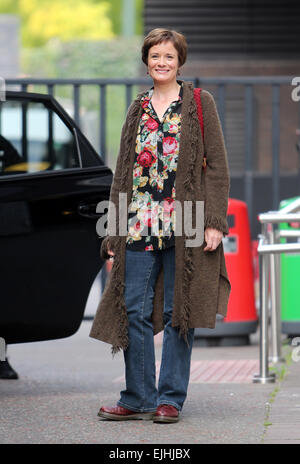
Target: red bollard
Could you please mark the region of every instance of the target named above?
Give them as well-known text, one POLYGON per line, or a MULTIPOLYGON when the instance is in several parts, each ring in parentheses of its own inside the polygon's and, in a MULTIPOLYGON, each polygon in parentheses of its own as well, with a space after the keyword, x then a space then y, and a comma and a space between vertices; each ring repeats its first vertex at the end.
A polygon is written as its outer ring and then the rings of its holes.
POLYGON ((228 211, 229 235, 223 240, 226 265, 232 288, 229 301, 227 317, 225 319, 226 323, 230 322, 241 323, 248 322, 256 328, 256 324, 251 323, 255 321, 257 324, 257 315, 255 306, 254 285, 254 277, 252 247, 250 228, 246 203, 239 200, 229 199, 228 211))

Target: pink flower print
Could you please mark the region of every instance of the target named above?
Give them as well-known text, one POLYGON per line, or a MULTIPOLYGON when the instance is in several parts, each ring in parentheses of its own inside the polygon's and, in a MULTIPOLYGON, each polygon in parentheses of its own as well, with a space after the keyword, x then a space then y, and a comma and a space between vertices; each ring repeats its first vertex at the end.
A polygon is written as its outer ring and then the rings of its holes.
POLYGON ((172 137, 166 137, 163 142, 163 153, 167 155, 175 153, 178 143, 176 139, 172 137))
POLYGON ((134 224, 134 228, 135 232, 136 232, 140 231, 141 227, 140 221, 138 221, 134 224))
POLYGON ((154 163, 156 159, 156 156, 151 153, 150 151, 145 149, 138 155, 137 159, 137 163, 142 166, 145 167, 151 167, 154 163))
POLYGON ((147 209, 142 211, 142 221, 145 226, 150 227, 151 227, 151 209, 147 209))
POLYGON ((168 212, 166 213, 171 214, 174 209, 174 200, 170 197, 168 197, 164 199, 164 205, 163 203, 164 211, 164 212, 168 212))
POLYGON ((169 127, 168 132, 171 133, 176 133, 178 132, 178 128, 177 124, 170 124, 169 127))
POLYGON ((152 118, 150 117, 147 121, 145 125, 146 125, 146 126, 150 131, 154 131, 157 130, 158 126, 159 125, 157 121, 156 121, 152 118))
POLYGON ((145 98, 143 102, 142 103, 142 107, 143 109, 147 108, 148 104, 150 99, 149 98, 145 98))

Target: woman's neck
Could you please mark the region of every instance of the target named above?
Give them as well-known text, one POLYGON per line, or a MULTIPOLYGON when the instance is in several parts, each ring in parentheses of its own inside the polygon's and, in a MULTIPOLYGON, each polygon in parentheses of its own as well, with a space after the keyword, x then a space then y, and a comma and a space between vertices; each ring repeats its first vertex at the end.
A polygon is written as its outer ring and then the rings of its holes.
POLYGON ((180 88, 180 84, 177 83, 177 81, 163 84, 161 83, 158 84, 154 82, 154 87, 153 96, 155 100, 160 101, 165 101, 175 97, 178 96, 180 88))

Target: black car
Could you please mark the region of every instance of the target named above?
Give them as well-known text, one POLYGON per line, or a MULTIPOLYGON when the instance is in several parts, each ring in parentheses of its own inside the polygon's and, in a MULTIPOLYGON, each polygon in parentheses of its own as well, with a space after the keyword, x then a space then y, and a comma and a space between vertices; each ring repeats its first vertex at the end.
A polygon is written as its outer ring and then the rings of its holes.
POLYGON ((70 336, 76 332, 81 323, 90 289, 103 264, 99 256, 99 247, 101 243, 96 231, 96 223, 99 216, 96 212, 96 205, 103 200, 108 200, 113 174, 100 157, 72 119, 57 101, 50 95, 23 92, 6 91, 6 100, 0 102, 0 290, 0 335, 7 343, 19 343, 55 339, 70 336))

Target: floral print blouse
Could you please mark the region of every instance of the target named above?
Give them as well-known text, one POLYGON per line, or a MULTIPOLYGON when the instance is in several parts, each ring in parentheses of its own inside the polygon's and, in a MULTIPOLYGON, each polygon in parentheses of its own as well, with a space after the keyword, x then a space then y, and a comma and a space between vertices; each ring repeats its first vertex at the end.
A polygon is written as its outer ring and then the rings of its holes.
POLYGON ((174 208, 175 192, 175 181, 180 138, 182 95, 183 97, 183 86, 181 85, 178 99, 172 102, 160 121, 151 103, 151 98, 153 94, 153 88, 147 91, 141 99, 141 104, 144 110, 140 120, 136 141, 136 151, 133 169, 133 186, 131 204, 131 208, 128 215, 128 233, 125 248, 136 251, 148 251, 161 250, 175 245, 175 212, 174 208))

